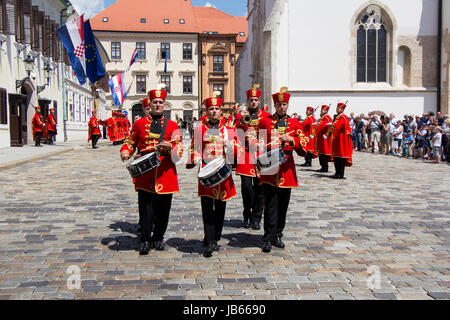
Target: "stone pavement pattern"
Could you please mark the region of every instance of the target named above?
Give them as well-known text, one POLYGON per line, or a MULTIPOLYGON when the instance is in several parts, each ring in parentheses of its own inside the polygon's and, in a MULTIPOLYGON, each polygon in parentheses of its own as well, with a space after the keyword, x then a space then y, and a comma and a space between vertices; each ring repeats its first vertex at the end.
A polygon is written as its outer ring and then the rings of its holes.
MULTIPOLYGON (((353 167, 346 170, 347 180, 333 180, 308 168, 297 167, 301 187, 292 192, 284 238, 287 247, 283 250, 274 248, 270 254, 260 253, 263 230, 257 231, 240 228, 242 212, 239 177, 234 177, 239 195, 228 203, 220 251, 207 260, 202 255, 203 228, 197 188, 196 170, 185 170, 183 165, 178 166, 181 192, 174 196, 168 230, 165 237, 167 243, 165 252, 153 251, 147 256, 138 256, 139 241, 136 234, 137 210, 137 197, 127 171, 119 157, 119 146, 104 145, 95 151, 87 146, 77 150, 0 172, 2 191, 0 198, 0 299, 99 299, 103 298, 144 299, 444 299, 450 299, 449 236, 449 166, 356 152, 353 167), (68 288, 69 266, 79 266, 81 273, 80 289, 68 288), (375 279, 378 269, 381 281, 369 281, 377 288, 368 289, 368 279, 375 279)), ((314 159, 312 169, 318 169, 318 162, 314 159)), ((297 164, 303 163, 303 159, 297 158, 297 164)))

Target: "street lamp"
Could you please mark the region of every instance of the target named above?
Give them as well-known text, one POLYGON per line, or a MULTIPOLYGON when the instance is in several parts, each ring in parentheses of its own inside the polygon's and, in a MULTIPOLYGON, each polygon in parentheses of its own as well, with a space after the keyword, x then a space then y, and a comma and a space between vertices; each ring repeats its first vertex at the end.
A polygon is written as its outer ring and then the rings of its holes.
POLYGON ((53 69, 50 64, 51 63, 46 63, 46 64, 43 70, 44 70, 44 73, 47 80, 47 83, 44 84, 44 86, 38 86, 37 89, 37 93, 38 93, 42 92, 45 88, 46 86, 50 84, 50 80, 51 72, 53 69))
POLYGON ((34 58, 30 55, 32 54, 28 54, 26 59, 24 60, 25 64, 25 69, 27 73, 27 78, 25 78, 21 80, 16 80, 16 89, 20 88, 24 83, 26 79, 30 77, 30 74, 33 69, 34 63, 34 58))

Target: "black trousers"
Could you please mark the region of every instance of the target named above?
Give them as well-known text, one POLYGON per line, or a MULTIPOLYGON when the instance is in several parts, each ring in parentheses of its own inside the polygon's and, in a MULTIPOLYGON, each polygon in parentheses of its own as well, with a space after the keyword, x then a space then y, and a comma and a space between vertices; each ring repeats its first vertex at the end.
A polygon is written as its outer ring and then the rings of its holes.
POLYGON ((55 132, 51 130, 48 131, 48 138, 49 136, 48 141, 49 144, 53 144, 53 137, 55 136, 55 132))
POLYGON ((100 135, 93 135, 92 138, 92 147, 95 147, 100 137, 100 135))
POLYGON ((346 160, 345 158, 334 157, 334 164, 336 172, 336 176, 343 177, 344 177, 345 166, 346 160))
POLYGON ((262 218, 264 200, 264 196, 261 185, 259 185, 260 179, 256 177, 241 176, 241 192, 243 200, 244 209, 243 214, 244 219, 250 219, 251 222, 260 222, 262 218))
POLYGON ((224 221, 226 206, 226 201, 217 200, 204 196, 201 199, 202 216, 204 227, 204 235, 205 235, 203 243, 207 247, 211 242, 218 241, 221 239, 224 221))
POLYGON ((35 132, 35 146, 39 146, 41 141, 42 132, 35 132))
POLYGON ((273 240, 277 237, 282 237, 286 221, 286 217, 291 194, 291 188, 280 188, 267 184, 263 184, 263 189, 265 202, 264 217, 264 235, 263 240, 264 242, 273 240))
POLYGON ((305 157, 305 164, 311 165, 312 163, 313 155, 312 153, 308 151, 305 157))
POLYGON ((319 154, 319 162, 321 166, 321 169, 328 171, 328 166, 329 158, 330 156, 323 154, 319 154))
POLYGON ((141 224, 141 241, 148 241, 152 240, 157 241, 162 241, 165 233, 167 229, 172 200, 172 194, 168 194, 160 195, 138 190, 138 198, 139 212, 141 224), (153 235, 151 234, 153 229, 153 235))

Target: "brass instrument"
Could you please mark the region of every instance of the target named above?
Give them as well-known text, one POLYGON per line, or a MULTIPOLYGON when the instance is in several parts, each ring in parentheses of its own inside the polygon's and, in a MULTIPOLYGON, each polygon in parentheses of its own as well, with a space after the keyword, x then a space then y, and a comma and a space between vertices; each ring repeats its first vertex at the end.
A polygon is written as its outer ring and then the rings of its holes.
MULTIPOLYGON (((252 120, 250 115, 243 115, 242 118, 242 122, 245 124, 249 124, 252 120)), ((244 103, 240 108, 239 110, 240 112, 248 110, 244 107, 246 107, 244 103)))

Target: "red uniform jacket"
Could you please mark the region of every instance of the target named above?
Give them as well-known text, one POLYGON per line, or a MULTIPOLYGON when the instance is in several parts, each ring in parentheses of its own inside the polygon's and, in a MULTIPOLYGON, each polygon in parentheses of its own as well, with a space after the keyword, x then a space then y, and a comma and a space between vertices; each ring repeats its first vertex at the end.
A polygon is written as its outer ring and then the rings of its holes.
POLYGON ((128 119, 124 119, 125 127, 125 138, 127 138, 130 134, 131 123, 130 122, 128 119))
POLYGON ((246 148, 238 149, 238 157, 236 170, 236 174, 245 176, 256 177, 260 177, 255 167, 256 163, 256 158, 261 154, 258 151, 259 132, 258 127, 261 120, 271 116, 271 114, 267 112, 259 110, 258 113, 258 119, 253 120, 248 124, 242 124, 240 120, 242 116, 240 113, 236 116, 235 123, 236 132, 239 145, 246 148), (241 135, 245 132, 245 136, 241 135))
POLYGON ((329 135, 332 132, 331 155, 334 157, 346 158, 346 163, 345 165, 349 167, 352 166, 352 155, 353 151, 352 144, 352 130, 350 126, 348 118, 345 114, 342 113, 337 116, 330 129, 329 135))
POLYGON ((109 138, 111 142, 114 142, 118 140, 117 137, 117 131, 115 119, 112 117, 111 117, 106 120, 107 132, 109 138))
MULTIPOLYGON (((289 118, 286 128, 279 127, 278 130, 280 136, 285 133, 293 137, 294 141, 293 145, 286 144, 283 149, 286 153, 287 160, 285 163, 281 164, 277 173, 272 175, 261 175, 260 184, 269 184, 281 188, 298 188, 298 183, 295 164, 292 152, 295 151, 298 153, 306 152, 308 140, 304 135, 299 122, 296 118, 289 118)), ((272 130, 274 130, 277 120, 276 115, 269 116, 271 117, 264 118, 260 121, 259 128, 260 131, 264 129, 267 133, 267 141, 263 141, 265 145, 272 140, 272 130)), ((267 150, 273 149, 278 147, 278 144, 274 144, 270 146, 267 146, 267 150)))
POLYGON ((100 135, 101 137, 101 132, 99 126, 99 121, 96 117, 92 116, 88 124, 89 128, 88 129, 88 142, 91 140, 93 135, 100 135))
MULTIPOLYGON (((176 167, 174 161, 177 162, 182 156, 184 148, 179 128, 176 122, 169 120, 166 129, 164 136, 164 141, 170 142, 172 146, 171 152, 165 151, 161 151, 160 156, 160 166, 143 175, 139 176, 134 179, 135 187, 135 191, 142 190, 158 194, 169 194, 178 192, 179 190, 176 167)), ((140 119, 135 122, 132 128, 130 136, 126 139, 120 151, 128 150, 130 155, 134 154, 138 147, 141 156, 156 151, 156 147, 160 138, 160 134, 155 134, 150 132, 152 117, 148 116, 140 119)), ((162 117, 161 123, 162 127, 164 123, 164 117, 162 117)))
POLYGON ((43 118, 41 114, 35 113, 35 114, 32 120, 32 125, 33 139, 34 142, 35 138, 35 133, 38 132, 43 132, 44 130, 44 122, 43 118))
MULTIPOLYGON (((186 168, 191 169, 195 167, 197 163, 201 163, 201 167, 204 167, 207 163, 216 158, 223 157, 225 154, 223 141, 208 135, 210 125, 208 122, 195 128, 193 138, 191 142, 190 153, 190 162, 186 164, 186 168), (200 137, 201 141, 197 141, 200 137)), ((232 173, 225 181, 214 187, 204 187, 198 180, 198 196, 200 197, 204 196, 212 198, 216 200, 226 201, 236 196, 236 191, 232 176, 232 173)), ((227 130, 228 140, 235 141, 235 133, 233 129, 225 126, 223 121, 220 121, 219 128, 219 139, 225 139, 225 130, 227 130)), ((236 145, 233 151, 236 155, 236 145)))
POLYGON ((315 150, 315 138, 313 134, 315 129, 316 123, 316 121, 313 115, 309 115, 302 123, 303 131, 305 135, 305 136, 309 138, 309 141, 307 145, 307 151, 313 154, 313 158, 317 157, 317 153, 315 150))
POLYGON ((57 135, 57 124, 52 114, 50 112, 46 120, 45 134, 47 139, 49 139, 49 134, 48 136, 49 131, 53 131, 55 135, 56 133, 57 135))
POLYGON ((315 150, 316 154, 332 155, 331 154, 331 139, 329 139, 326 135, 331 124, 332 124, 332 120, 330 116, 326 113, 320 120, 316 126, 315 133, 315 150), (325 136, 326 138, 323 137, 325 136))

